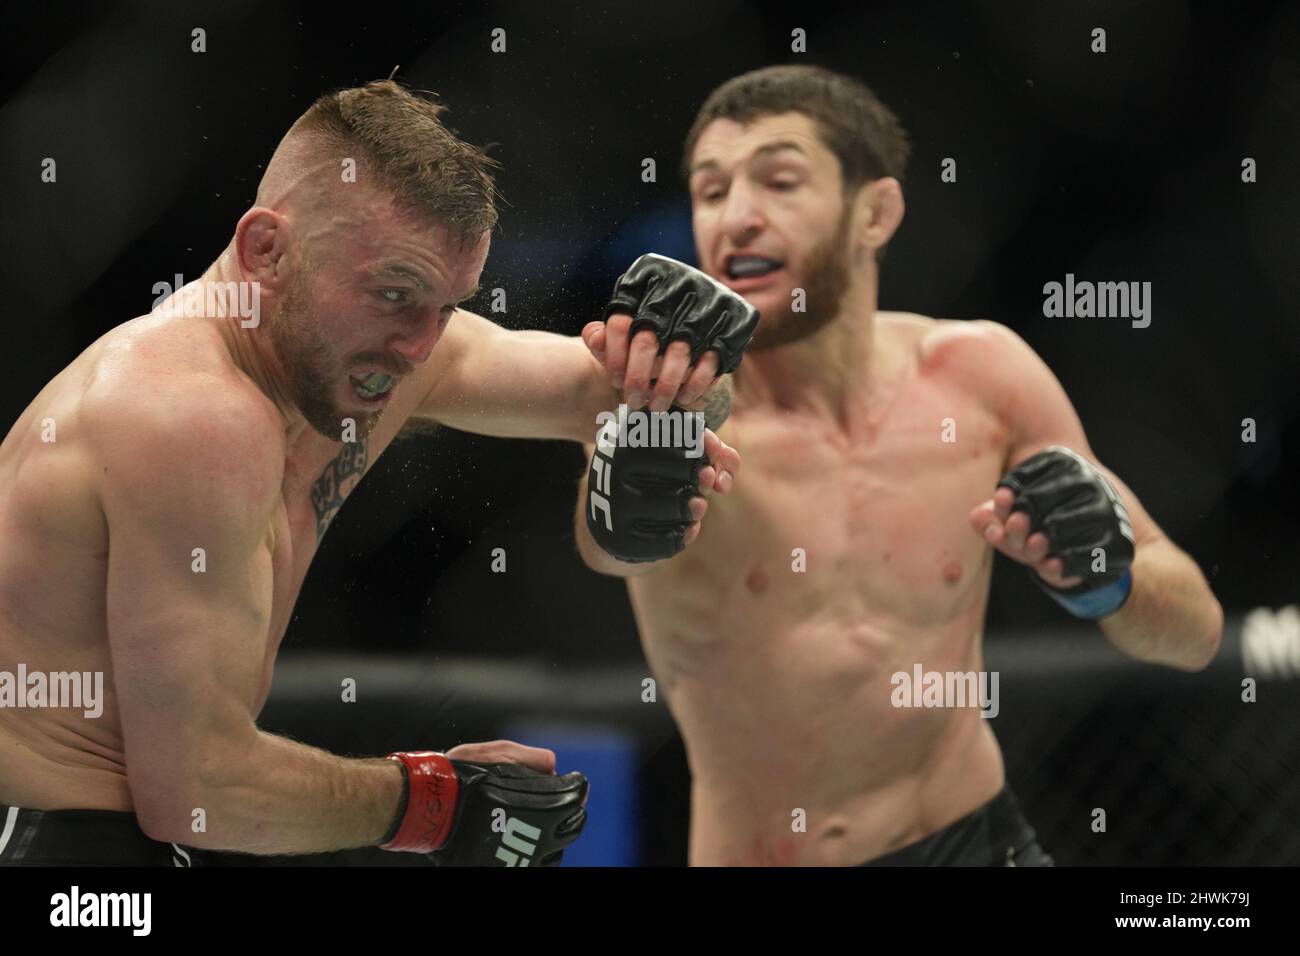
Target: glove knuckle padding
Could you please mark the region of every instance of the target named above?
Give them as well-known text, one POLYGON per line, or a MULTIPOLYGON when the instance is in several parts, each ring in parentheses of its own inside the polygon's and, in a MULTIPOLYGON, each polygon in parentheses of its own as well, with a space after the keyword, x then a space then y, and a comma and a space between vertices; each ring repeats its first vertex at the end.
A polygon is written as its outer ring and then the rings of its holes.
POLYGON ((640 256, 617 282, 604 317, 620 311, 634 316, 630 332, 633 337, 642 329, 651 329, 657 337, 661 354, 671 341, 686 341, 690 347, 692 365, 708 350, 718 351, 720 375, 734 371, 750 341, 759 319, 759 313, 741 297, 703 272, 669 258, 650 253, 640 256))
POLYGON ((1068 449, 1053 446, 1025 460, 1003 479, 998 486, 1010 488, 1016 496, 1012 511, 1024 511, 1030 518, 1031 532, 1042 531, 1048 538, 1048 555, 1062 560, 1064 576, 1079 576, 1085 579, 1083 587, 1097 587, 1118 579, 1131 566, 1135 552, 1130 520, 1121 500, 1104 475, 1083 458, 1068 449), (1094 571, 1094 550, 1101 548, 1105 556, 1105 571, 1094 571))
POLYGON ((552 865, 558 862, 564 848, 576 840, 587 817, 583 805, 588 787, 587 779, 579 772, 558 776, 515 764, 476 764, 454 760, 461 792, 454 829, 445 848, 432 855, 442 865, 470 865, 507 866, 552 865))

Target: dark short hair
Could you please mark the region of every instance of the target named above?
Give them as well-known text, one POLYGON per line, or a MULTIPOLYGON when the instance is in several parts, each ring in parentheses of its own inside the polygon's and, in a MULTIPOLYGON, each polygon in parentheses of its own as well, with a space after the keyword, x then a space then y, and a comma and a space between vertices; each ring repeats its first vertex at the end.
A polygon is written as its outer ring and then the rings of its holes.
POLYGON ((688 179, 692 154, 703 130, 715 119, 728 119, 744 124, 762 116, 791 112, 802 113, 812 119, 824 143, 839 161, 846 195, 866 183, 889 175, 902 182, 910 152, 909 137, 897 118, 866 85, 851 77, 818 66, 802 65, 781 65, 754 70, 726 81, 711 93, 699 111, 685 141, 681 173, 688 179))

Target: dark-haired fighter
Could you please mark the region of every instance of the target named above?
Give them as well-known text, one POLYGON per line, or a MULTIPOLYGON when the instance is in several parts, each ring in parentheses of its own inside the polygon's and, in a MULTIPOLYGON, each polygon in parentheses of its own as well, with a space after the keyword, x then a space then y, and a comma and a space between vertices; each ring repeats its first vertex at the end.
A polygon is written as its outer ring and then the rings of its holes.
MULTIPOLYGON (((971 674, 982 669, 981 640, 994 548, 1021 563, 1074 615, 1097 620, 1107 639, 1137 659, 1187 670, 1203 669, 1217 651, 1223 615, 1199 570, 1158 528, 1128 488, 1095 460, 1071 403, 1049 369, 1014 332, 991 322, 957 322, 877 310, 878 256, 903 218, 902 178, 908 145, 895 117, 860 83, 815 67, 775 67, 740 76, 714 91, 699 113, 684 150, 701 268, 747 298, 762 314, 753 347, 736 376, 732 413, 722 433, 747 459, 744 487, 712 505, 708 524, 690 549, 668 560, 621 563, 591 540, 590 475, 579 496, 578 535, 584 558, 596 570, 626 576, 647 656, 682 732, 693 777, 690 861, 696 864, 1049 864, 1005 784, 999 744, 976 706, 901 707, 897 674, 971 674)), ((646 395, 657 345, 648 334, 630 339, 625 315, 583 330, 616 384, 646 395)), ((666 408, 679 376, 659 374, 653 407, 666 408)))

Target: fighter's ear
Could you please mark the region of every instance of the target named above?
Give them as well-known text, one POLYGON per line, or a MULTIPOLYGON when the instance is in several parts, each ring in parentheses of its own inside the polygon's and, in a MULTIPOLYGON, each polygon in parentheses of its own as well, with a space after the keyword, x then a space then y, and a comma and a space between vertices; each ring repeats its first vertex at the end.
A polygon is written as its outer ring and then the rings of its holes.
POLYGON ((881 177, 862 186, 854 200, 856 207, 855 214, 859 232, 857 237, 873 257, 890 240, 900 224, 904 214, 905 206, 900 183, 893 177, 881 177))
POLYGON ((287 280, 286 257, 290 241, 288 222, 278 213, 265 207, 255 206, 244 213, 237 224, 234 243, 236 256, 241 270, 250 280, 260 282, 264 287, 276 288, 287 280))

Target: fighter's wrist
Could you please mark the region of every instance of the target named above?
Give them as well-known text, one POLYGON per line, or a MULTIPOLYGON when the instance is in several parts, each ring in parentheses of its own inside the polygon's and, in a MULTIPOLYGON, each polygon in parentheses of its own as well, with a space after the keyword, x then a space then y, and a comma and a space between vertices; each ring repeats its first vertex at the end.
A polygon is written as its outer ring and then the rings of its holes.
POLYGON ((395 838, 405 817, 409 802, 410 783, 409 774, 404 763, 385 759, 389 765, 395 764, 400 773, 401 783, 401 788, 396 810, 390 825, 384 835, 379 841, 378 846, 384 846, 392 842, 395 838))
POLYGON ((453 763, 445 754, 428 751, 398 752, 387 755, 387 759, 399 762, 405 770, 405 803, 395 833, 380 845, 384 850, 425 853, 435 852, 447 844, 453 828, 459 791, 459 780, 453 763))
POLYGON ((1121 577, 1102 586, 1089 588, 1084 585, 1066 590, 1055 588, 1045 581, 1036 572, 1031 571, 1033 578, 1050 597, 1076 618, 1088 620, 1097 620, 1116 612, 1126 603, 1132 591, 1132 569, 1126 569, 1121 577))

